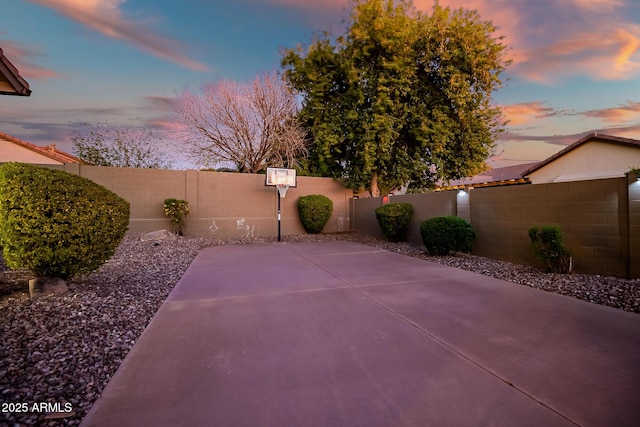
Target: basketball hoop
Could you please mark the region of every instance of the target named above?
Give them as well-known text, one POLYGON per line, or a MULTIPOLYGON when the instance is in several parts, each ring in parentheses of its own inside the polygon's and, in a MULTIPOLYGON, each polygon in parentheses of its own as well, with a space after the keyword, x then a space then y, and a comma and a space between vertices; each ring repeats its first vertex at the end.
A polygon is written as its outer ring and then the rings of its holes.
POLYGON ((289 190, 289 185, 287 184, 277 184, 276 186, 278 191, 281 198, 285 198, 288 188, 289 190))
POLYGON ((281 242, 281 198, 285 198, 287 191, 290 187, 296 187, 297 182, 296 179, 296 169, 276 168, 268 167, 266 173, 265 182, 265 186, 275 186, 277 189, 277 209, 278 231, 278 242, 281 242))

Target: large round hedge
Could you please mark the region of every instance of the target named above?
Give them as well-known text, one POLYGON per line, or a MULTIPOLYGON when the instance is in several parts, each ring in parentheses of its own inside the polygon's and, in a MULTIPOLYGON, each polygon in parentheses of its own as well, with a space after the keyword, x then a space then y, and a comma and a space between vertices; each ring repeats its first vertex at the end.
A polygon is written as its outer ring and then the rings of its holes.
POLYGON ((476 237, 475 231, 470 223, 465 219, 454 216, 443 216, 431 218, 421 223, 420 228, 421 236, 424 244, 428 251, 432 255, 447 255, 453 252, 470 252, 474 241, 476 237))
POLYGON ((299 198, 298 203, 299 217, 306 232, 313 234, 317 234, 321 233, 324 227, 332 215, 333 203, 329 198, 323 195, 307 195, 299 198))
POLYGON ((87 179, 61 171, 19 163, 7 163, 0 166, 0 244, 6 264, 13 269, 27 268, 37 277, 59 277, 65 279, 95 270, 111 257, 127 231, 129 220, 129 203, 107 189, 87 179))
POLYGON ((384 235, 391 241, 396 242, 400 242, 404 240, 408 229, 411 217, 413 213, 413 208, 411 204, 407 203, 389 203, 375 209, 376 218, 384 235))

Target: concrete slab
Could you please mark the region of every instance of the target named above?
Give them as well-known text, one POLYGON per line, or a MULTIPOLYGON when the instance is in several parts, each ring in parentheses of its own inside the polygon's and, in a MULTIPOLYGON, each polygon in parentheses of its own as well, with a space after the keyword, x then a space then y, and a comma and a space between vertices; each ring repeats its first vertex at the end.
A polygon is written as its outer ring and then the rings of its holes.
POLYGON ((640 339, 640 316, 599 306, 347 242, 314 243, 211 247, 202 251, 147 328, 82 423, 86 426, 277 426, 287 425, 332 426, 448 425, 463 426, 493 425, 497 426, 640 425, 640 339))

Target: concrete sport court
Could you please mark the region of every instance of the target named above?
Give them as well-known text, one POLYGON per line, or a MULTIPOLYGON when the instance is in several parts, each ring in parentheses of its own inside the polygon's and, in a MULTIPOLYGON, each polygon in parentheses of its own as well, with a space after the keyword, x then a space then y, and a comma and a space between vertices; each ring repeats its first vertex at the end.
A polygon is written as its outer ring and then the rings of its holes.
POLYGON ((220 246, 203 249, 150 323, 83 422, 82 426, 542 426, 640 426, 640 316, 354 243, 337 242, 220 246))

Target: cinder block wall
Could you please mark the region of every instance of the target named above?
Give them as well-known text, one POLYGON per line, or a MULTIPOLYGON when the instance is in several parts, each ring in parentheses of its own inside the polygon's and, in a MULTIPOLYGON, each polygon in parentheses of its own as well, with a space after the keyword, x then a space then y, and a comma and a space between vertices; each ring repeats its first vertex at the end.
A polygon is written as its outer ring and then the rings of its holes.
MULTIPOLYGON (((574 257, 574 268, 576 272, 627 277, 640 277, 640 184, 633 175, 628 178, 619 178, 561 183, 478 188, 465 193, 454 191, 398 196, 394 196, 391 201, 412 203, 415 211, 407 240, 420 245, 419 223, 434 216, 456 215, 470 220, 478 234, 473 250, 474 254, 486 257, 541 267, 540 263, 533 255, 528 236, 528 229, 534 226, 555 225, 560 227, 564 236, 564 242, 574 257)), ((382 237, 373 210, 382 204, 380 198, 354 200, 354 229, 360 233, 382 237)))
POLYGON ((579 272, 623 276, 627 276, 628 242, 628 208, 626 179, 604 179, 588 181, 474 189, 470 194, 471 221, 478 235, 473 251, 478 255, 504 260, 536 265, 536 261, 532 253, 528 237, 528 229, 534 226, 551 225, 559 226, 564 234, 564 245, 570 249, 575 261, 575 270, 579 272))
MULTIPOLYGON (((265 187, 265 175, 186 170, 177 171, 154 169, 136 169, 74 165, 52 166, 85 177, 109 189, 131 203, 130 232, 143 232, 172 228, 169 219, 164 215, 162 207, 165 199, 170 198, 186 200, 192 209, 184 228, 184 235, 218 238, 272 236, 277 236, 277 191, 275 187, 265 187)), ((300 196, 312 194, 323 194, 333 201, 333 214, 323 232, 351 231, 351 208, 352 191, 345 188, 340 182, 330 178, 298 177, 296 188, 289 188, 285 198, 281 198, 281 235, 302 234, 304 230, 298 216, 297 201, 300 196)))
POLYGON ((628 179, 629 219, 629 277, 640 277, 640 182, 637 175, 629 175, 628 179))
MULTIPOLYGON (((407 241, 418 244, 422 244, 422 239, 420 233, 420 224, 425 220, 436 216, 457 215, 456 196, 456 192, 438 192, 436 193, 412 194, 397 196, 390 197, 390 203, 409 203, 413 206, 414 210, 407 235, 407 241)), ((382 198, 363 198, 354 201, 354 230, 360 233, 382 238, 383 236, 378 225, 374 210, 378 207, 382 205, 382 198)))

